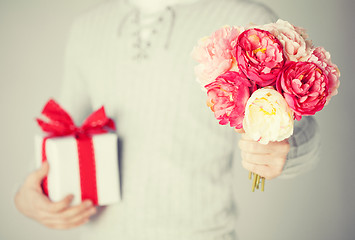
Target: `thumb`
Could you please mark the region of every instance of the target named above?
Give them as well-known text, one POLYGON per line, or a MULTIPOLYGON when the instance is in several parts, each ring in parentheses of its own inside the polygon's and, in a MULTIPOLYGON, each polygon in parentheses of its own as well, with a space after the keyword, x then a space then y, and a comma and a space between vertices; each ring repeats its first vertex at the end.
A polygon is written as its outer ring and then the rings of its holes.
POLYGON ((36 170, 33 174, 34 174, 35 181, 37 182, 41 182, 43 179, 44 178, 48 175, 49 169, 49 165, 47 161, 45 162, 43 162, 40 168, 36 170))

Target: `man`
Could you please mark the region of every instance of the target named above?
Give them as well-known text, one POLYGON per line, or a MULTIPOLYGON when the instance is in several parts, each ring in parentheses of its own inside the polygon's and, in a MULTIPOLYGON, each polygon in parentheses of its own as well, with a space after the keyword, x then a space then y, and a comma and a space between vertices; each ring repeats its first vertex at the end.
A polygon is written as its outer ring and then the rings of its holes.
POLYGON ((154 0, 109 1, 80 17, 73 26, 67 52, 66 69, 61 103, 79 122, 92 110, 104 105, 109 116, 115 119, 119 136, 123 143, 122 156, 122 188, 123 200, 119 203, 98 210, 87 200, 77 206, 70 206, 72 197, 68 196, 59 202, 52 202, 41 192, 40 183, 49 171, 48 163, 29 175, 15 197, 16 206, 22 213, 51 228, 66 229, 85 224, 84 239, 170 239, 235 239, 235 211, 232 190, 232 164, 242 156, 242 163, 245 168, 271 180, 280 175, 291 176, 309 168, 317 157, 318 138, 316 123, 312 118, 305 118, 295 129, 295 134, 288 140, 263 145, 243 137, 238 141, 239 136, 230 127, 218 125, 208 108, 204 106, 205 97, 194 79, 190 53, 197 40, 226 24, 234 25, 261 24, 277 20, 274 15, 265 7, 252 2, 231 0, 172 0, 168 1, 154 0))

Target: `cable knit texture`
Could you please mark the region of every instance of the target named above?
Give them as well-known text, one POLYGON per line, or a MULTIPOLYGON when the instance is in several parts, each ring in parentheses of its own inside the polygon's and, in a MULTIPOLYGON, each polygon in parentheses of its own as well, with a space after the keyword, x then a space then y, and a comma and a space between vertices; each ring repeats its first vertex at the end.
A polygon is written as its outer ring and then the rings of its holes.
MULTIPOLYGON (((99 214, 83 228, 83 239, 128 240, 138 239, 151 240, 184 240, 235 239, 234 229, 236 216, 232 190, 232 165, 234 157, 239 162, 240 153, 236 153, 238 136, 230 127, 218 125, 211 112, 205 105, 206 97, 195 80, 193 69, 194 63, 190 56, 191 51, 198 39, 213 32, 224 25, 245 25, 250 23, 261 24, 277 20, 271 11, 261 5, 244 1, 226 0, 201 0, 192 4, 175 5, 157 13, 144 15, 125 1, 108 1, 79 17, 73 26, 68 45, 65 76, 61 104, 73 114, 76 121, 80 122, 90 111, 104 105, 109 116, 115 119, 117 126, 117 132, 122 142, 121 157, 122 191, 122 201, 114 205, 101 208, 99 214)), ((303 157, 308 154, 303 152, 303 157)))

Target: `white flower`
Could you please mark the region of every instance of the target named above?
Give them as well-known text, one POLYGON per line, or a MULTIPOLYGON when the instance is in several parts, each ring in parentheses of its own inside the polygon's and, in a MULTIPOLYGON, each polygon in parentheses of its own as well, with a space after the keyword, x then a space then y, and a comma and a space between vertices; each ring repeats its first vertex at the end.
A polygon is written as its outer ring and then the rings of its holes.
POLYGON ((247 101, 245 112, 245 116, 243 122, 243 126, 246 133, 250 138, 263 144, 266 144, 270 141, 281 141, 291 136, 293 132, 293 111, 290 109, 282 95, 271 87, 266 87, 255 91, 247 101))

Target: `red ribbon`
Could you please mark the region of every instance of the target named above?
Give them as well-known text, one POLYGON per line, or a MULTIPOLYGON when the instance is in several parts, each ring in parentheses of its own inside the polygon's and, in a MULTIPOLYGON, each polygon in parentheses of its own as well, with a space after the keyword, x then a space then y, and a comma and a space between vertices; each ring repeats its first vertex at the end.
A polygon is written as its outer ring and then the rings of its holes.
MULTIPOLYGON (((115 130, 115 125, 112 119, 108 118, 105 113, 104 107, 102 107, 91 114, 80 127, 77 127, 69 114, 57 103, 51 98, 46 104, 41 113, 49 120, 36 119, 39 125, 43 131, 49 133, 49 135, 43 139, 42 146, 42 162, 47 161, 45 144, 48 138, 73 135, 76 139, 78 152, 80 174, 81 196, 82 200, 89 199, 96 205, 98 204, 95 160, 93 144, 91 136, 95 134, 106 133, 108 129, 115 130)), ((48 195, 47 177, 45 178, 42 184, 43 190, 46 195, 48 195)))

